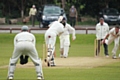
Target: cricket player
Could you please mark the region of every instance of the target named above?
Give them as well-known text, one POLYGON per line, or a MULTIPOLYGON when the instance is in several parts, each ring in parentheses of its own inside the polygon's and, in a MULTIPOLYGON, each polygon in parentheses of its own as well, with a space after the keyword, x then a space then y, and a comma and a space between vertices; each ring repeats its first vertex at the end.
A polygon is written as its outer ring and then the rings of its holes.
POLYGON ((106 43, 108 45, 113 42, 114 39, 114 47, 112 51, 112 55, 113 53, 112 58, 114 59, 118 58, 116 57, 116 53, 119 46, 119 42, 120 34, 120 30, 118 25, 117 25, 113 28, 112 28, 103 40, 102 43, 106 43), (108 40, 105 39, 109 38, 108 39, 108 40))
POLYGON ((55 48, 56 39, 57 35, 61 35, 59 34, 63 33, 64 29, 64 27, 62 23, 63 17, 64 16, 60 16, 58 20, 59 21, 55 21, 50 24, 48 29, 45 33, 45 40, 48 51, 47 52, 47 59, 46 59, 48 67, 49 66, 55 66, 54 57, 53 52, 54 54, 55 48))
POLYGON ((8 80, 13 80, 14 75, 14 71, 16 67, 16 64, 18 60, 21 56, 21 55, 25 55, 30 57, 35 66, 37 75, 37 79, 40 80, 44 79, 43 78, 42 66, 41 61, 41 60, 38 55, 38 53, 35 47, 36 40, 34 35, 33 34, 28 32, 29 31, 28 26, 23 26, 21 29, 22 32, 19 33, 15 36, 14 41, 14 49, 12 57, 10 59, 8 73, 8 78, 7 76, 8 80))
POLYGON ((72 31, 72 40, 75 40, 76 38, 75 34, 75 30, 70 24, 66 23, 66 21, 64 17, 63 20, 63 24, 65 28, 64 27, 64 32, 59 36, 60 42, 60 53, 61 53, 60 57, 63 58, 61 57, 67 58, 68 56, 69 49, 70 45, 70 34, 72 31))

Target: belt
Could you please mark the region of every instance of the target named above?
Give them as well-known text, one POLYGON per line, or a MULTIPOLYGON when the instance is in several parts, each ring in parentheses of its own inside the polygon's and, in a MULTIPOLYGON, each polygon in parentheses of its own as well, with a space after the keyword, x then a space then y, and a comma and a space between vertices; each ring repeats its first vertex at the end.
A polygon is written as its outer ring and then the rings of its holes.
POLYGON ((29 42, 33 42, 30 40, 20 40, 16 42, 22 42, 26 41, 29 42))

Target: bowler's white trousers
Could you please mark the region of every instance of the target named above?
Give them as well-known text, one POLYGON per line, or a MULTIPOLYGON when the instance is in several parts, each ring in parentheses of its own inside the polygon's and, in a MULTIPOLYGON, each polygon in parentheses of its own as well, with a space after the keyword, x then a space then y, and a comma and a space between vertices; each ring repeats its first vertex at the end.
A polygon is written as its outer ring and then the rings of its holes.
POLYGON ((112 51, 113 55, 116 55, 117 50, 119 46, 119 37, 115 37, 111 35, 108 37, 108 41, 106 41, 106 45, 107 43, 108 45, 113 42, 114 39, 114 47, 112 51))
POLYGON ((68 35, 62 35, 58 38, 60 38, 60 47, 62 51, 63 49, 63 55, 64 57, 68 57, 69 48, 70 44, 70 36, 68 35))

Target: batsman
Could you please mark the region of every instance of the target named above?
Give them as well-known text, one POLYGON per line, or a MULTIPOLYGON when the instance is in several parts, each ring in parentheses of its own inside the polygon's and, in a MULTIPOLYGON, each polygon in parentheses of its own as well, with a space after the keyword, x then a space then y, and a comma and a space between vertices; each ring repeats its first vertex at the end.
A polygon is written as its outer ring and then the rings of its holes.
POLYGON ((56 38, 59 34, 60 36, 62 32, 63 34, 64 28, 64 27, 62 23, 63 19, 63 16, 60 16, 58 20, 59 21, 55 21, 50 24, 48 29, 45 33, 45 40, 47 48, 47 59, 46 57, 47 65, 50 66, 55 66, 54 57, 53 52, 54 54, 55 48, 56 38))

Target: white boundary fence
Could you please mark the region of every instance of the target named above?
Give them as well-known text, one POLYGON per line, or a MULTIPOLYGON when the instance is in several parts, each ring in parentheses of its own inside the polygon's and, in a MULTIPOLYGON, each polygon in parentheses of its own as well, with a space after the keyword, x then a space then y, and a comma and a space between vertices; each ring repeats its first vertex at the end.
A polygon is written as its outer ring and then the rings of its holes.
MULTIPOLYGON (((95 28, 85 28, 79 27, 81 28, 76 28, 75 27, 76 33, 81 34, 91 34, 89 33, 93 34, 92 33, 94 34, 95 32, 95 28), (93 32, 90 32, 91 31, 93 32)), ((0 33, 11 33, 20 32, 21 28, 13 28, 9 27, 11 28, 0 28, 0 33)), ((30 28, 30 32, 37 33, 43 33, 48 29, 46 28, 30 28)))

